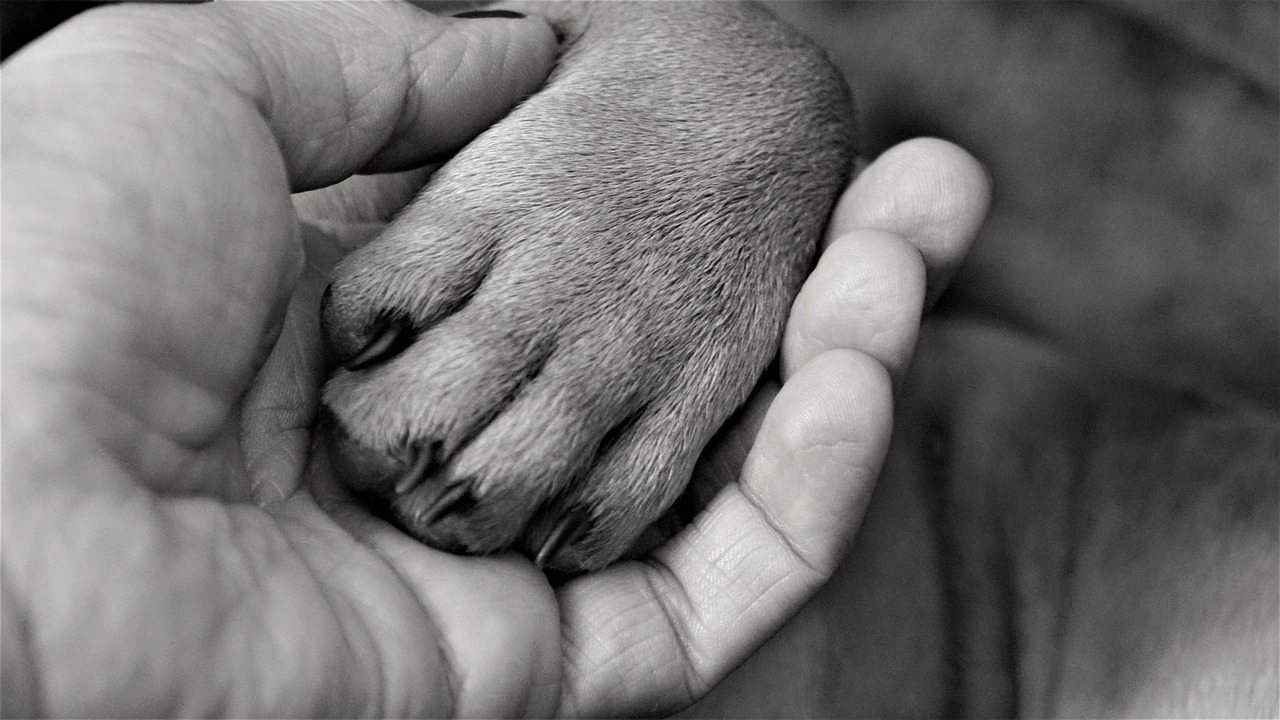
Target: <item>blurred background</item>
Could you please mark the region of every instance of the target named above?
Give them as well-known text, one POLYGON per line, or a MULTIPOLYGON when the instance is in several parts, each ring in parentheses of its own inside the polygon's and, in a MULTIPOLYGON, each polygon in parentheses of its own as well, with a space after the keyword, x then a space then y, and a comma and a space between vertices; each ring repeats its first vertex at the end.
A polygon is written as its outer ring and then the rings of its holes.
POLYGON ((875 2, 775 3, 772 9, 827 48, 853 87, 867 153, 874 154, 894 142, 918 134, 938 135, 959 143, 987 164, 996 191, 991 218, 941 309, 981 313, 1043 337, 1092 363, 1128 374, 1276 409, 1280 404, 1280 194, 1277 183, 1280 4, 1272 2, 875 2))

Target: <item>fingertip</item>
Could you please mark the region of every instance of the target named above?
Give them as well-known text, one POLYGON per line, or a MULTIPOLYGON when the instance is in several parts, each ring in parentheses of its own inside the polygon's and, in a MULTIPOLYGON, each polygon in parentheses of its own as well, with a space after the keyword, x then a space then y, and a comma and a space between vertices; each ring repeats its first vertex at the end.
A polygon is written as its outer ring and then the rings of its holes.
POLYGON ((854 349, 836 348, 818 354, 802 367, 782 386, 761 428, 761 436, 783 454, 803 453, 815 447, 832 447, 851 442, 859 442, 870 433, 874 433, 891 414, 891 380, 886 368, 874 357, 854 349))
POLYGON ((928 270, 932 294, 936 293, 955 270, 966 253, 987 213, 991 196, 991 181, 985 169, 973 156, 953 143, 935 138, 916 138, 890 148, 864 170, 837 204, 828 234, 831 240, 857 228, 876 228, 894 232, 906 238, 919 249, 928 270))
POLYGON ((915 246, 896 233, 870 228, 861 228, 847 233, 832 241, 795 299, 784 336, 781 355, 782 376, 785 380, 823 351, 843 348, 866 353, 893 372, 899 372, 909 360, 916 336, 926 287, 926 270, 921 254, 915 246))

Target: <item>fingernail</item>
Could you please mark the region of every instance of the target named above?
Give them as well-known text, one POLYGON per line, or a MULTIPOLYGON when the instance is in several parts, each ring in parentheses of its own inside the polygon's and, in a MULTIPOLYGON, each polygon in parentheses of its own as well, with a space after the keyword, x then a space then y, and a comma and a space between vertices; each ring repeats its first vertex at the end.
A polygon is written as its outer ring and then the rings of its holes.
POLYGON ((523 13, 507 10, 475 10, 473 11, 467 11, 454 14, 452 17, 466 19, 487 18, 522 19, 526 17, 523 13))

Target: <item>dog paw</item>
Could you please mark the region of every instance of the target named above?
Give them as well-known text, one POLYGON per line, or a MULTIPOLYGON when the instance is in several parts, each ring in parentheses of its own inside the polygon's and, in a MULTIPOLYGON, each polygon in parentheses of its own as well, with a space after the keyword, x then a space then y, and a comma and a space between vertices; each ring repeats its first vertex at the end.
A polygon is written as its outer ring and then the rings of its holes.
POLYGON ((435 547, 469 554, 521 549, 545 568, 572 572, 602 567, 615 559, 681 494, 703 444, 749 392, 776 350, 785 318, 852 162, 851 113, 844 84, 821 52, 754 7, 720 3, 569 3, 547 11, 564 41, 561 58, 546 87, 453 157, 382 236, 339 264, 322 308, 322 326, 336 369, 323 390, 329 450, 339 479, 377 504, 408 533, 435 547))

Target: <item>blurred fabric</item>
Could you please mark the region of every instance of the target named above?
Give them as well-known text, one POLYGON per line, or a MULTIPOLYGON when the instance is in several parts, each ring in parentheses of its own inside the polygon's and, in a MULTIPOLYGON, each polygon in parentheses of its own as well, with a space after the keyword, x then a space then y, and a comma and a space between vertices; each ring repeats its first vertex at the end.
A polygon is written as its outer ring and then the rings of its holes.
POLYGON ((1125 0, 1089 3, 937 2, 775 3, 775 11, 827 47, 853 88, 866 152, 873 154, 912 134, 932 134, 956 141, 984 161, 994 177, 993 215, 939 311, 980 314, 1040 337, 1094 365, 1152 383, 1276 409, 1280 404, 1280 232, 1277 150, 1280 4, 1269 2, 1171 2, 1125 0))

